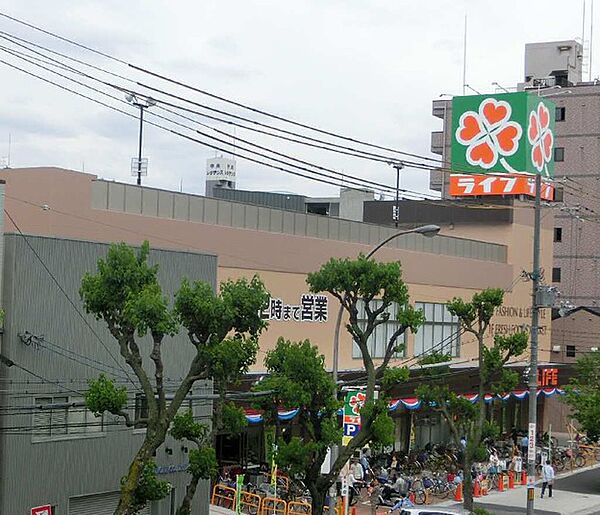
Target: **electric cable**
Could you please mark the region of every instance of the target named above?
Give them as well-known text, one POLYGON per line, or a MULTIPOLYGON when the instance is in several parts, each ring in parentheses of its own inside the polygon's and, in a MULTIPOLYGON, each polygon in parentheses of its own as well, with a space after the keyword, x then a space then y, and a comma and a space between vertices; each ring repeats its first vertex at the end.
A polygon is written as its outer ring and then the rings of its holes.
POLYGON ((88 321, 62 286, 56 277, 46 264, 39 254, 31 244, 14 219, 5 208, 4 212, 14 226, 21 237, 31 251, 62 294, 94 336, 101 344, 117 365, 125 374, 135 388, 137 387, 127 372, 97 333, 88 321))

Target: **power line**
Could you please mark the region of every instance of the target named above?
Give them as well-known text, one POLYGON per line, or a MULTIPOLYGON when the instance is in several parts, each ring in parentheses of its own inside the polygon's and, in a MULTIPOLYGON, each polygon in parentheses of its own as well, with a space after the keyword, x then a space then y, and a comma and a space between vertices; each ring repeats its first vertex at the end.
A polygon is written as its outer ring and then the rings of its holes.
POLYGON ((162 80, 191 90, 209 97, 250 111, 264 116, 319 133, 365 146, 412 157, 424 158, 430 161, 440 161, 436 158, 430 158, 392 148, 379 145, 329 131, 307 124, 300 122, 240 103, 195 87, 130 63, 110 55, 77 42, 73 40, 19 19, 0 12, 0 16, 30 28, 98 55, 127 66, 133 69, 162 80))
MULTIPOLYGON (((145 123, 174 134, 188 140, 199 144, 255 163, 293 175, 339 187, 345 187, 344 182, 336 182, 336 179, 321 179, 298 172, 251 157, 242 154, 237 151, 231 151, 195 138, 177 131, 166 126, 146 119, 145 123)), ((15 65, 4 60, 0 59, 0 62, 10 67, 49 83, 69 92, 87 99, 93 102, 136 119, 135 115, 91 97, 29 71, 15 65)), ((311 170, 310 173, 323 176, 325 174, 311 170)), ((243 149, 244 151, 260 155, 259 153, 243 149)), ((268 156, 263 156, 270 160, 279 161, 268 156)), ((236 145, 226 142, 226 145, 235 147, 236 145)), ((285 166, 295 166, 288 163, 285 166)))
MULTIPOLYGON (((159 106, 164 111, 207 128, 227 137, 235 139, 236 143, 232 144, 225 140, 220 139, 182 123, 150 111, 151 115, 179 126, 208 138, 230 146, 239 146, 239 142, 302 164, 340 176, 347 182, 363 188, 375 186, 391 194, 397 191, 393 186, 361 178, 326 167, 279 152, 234 135, 198 121, 192 118, 159 106)), ((91 86, 87 84, 74 79, 40 64, 40 61, 47 65, 58 67, 62 70, 80 75, 123 92, 140 95, 137 91, 124 89, 108 83, 90 75, 81 72, 69 66, 65 66, 57 61, 49 62, 40 59, 4 46, 0 46, 1 50, 29 63, 61 77, 126 105, 130 105, 123 100, 91 86)), ((283 161, 242 147, 244 150, 283 164, 311 173, 317 173, 312 170, 283 161)), ((422 197, 426 196, 433 197, 432 195, 404 189, 399 189, 403 193, 422 197)))
POLYGON ((134 387, 135 389, 137 387, 127 372, 97 333, 84 316, 60 283, 56 277, 46 264, 39 254, 31 244, 14 219, 10 214, 7 209, 3 209, 6 215, 14 226, 21 237, 52 280, 74 310, 95 337, 101 344, 117 365, 125 374, 134 387))

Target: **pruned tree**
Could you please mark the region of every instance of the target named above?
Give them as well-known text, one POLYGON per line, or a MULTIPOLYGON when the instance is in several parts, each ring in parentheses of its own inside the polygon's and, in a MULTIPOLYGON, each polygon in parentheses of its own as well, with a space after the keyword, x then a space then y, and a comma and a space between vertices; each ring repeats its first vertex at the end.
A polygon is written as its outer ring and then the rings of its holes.
MULTIPOLYGON (((332 465, 329 473, 322 476, 314 485, 313 502, 314 506, 322 506, 328 489, 337 479, 341 470, 355 451, 375 440, 386 445, 393 436, 393 422, 388 413, 389 392, 394 386, 408 378, 408 370, 404 367, 390 367, 390 362, 403 348, 400 338, 408 328, 414 332, 422 324, 423 318, 422 312, 414 309, 409 302, 408 290, 402 279, 401 267, 398 262, 381 263, 361 255, 356 259, 331 259, 317 271, 308 275, 307 282, 312 293, 329 293, 338 300, 347 317, 346 329, 360 352, 364 368, 364 387, 365 401, 360 413, 361 419, 361 429, 340 452, 332 465), (384 354, 379 360, 371 355, 369 342, 377 327, 388 322, 393 305, 397 316, 397 326, 386 342, 384 354), (364 319, 358 317, 364 311, 364 319)), ((312 455, 306 466, 319 471, 326 456, 321 452, 312 455)))
POLYGON ((596 350, 584 355, 577 360, 576 367, 576 372, 567 389, 567 395, 566 400, 573 410, 573 417, 579 424, 590 440, 597 441, 600 439, 600 351, 596 350))
MULTIPOLYGON (((464 507, 469 510, 473 510, 473 499, 471 469, 474 462, 482 461, 487 458, 482 442, 486 436, 494 428, 486 426, 485 394, 506 392, 518 384, 518 374, 505 368, 506 364, 513 358, 521 355, 527 347, 528 334, 521 332, 506 336, 496 335, 491 346, 485 346, 485 336, 496 308, 502 306, 504 294, 502 289, 487 289, 475 294, 469 303, 458 297, 447 303, 447 308, 450 313, 458 318, 461 330, 465 333, 474 336, 477 347, 479 378, 478 397, 475 403, 451 391, 446 383, 449 369, 443 365, 429 370, 429 384, 417 388, 417 395, 423 402, 424 408, 440 412, 448 425, 452 436, 457 446, 461 447, 461 438, 466 437, 466 446, 461 453, 464 485, 464 507)), ((443 363, 443 359, 437 359, 433 361, 443 363)))
POLYGON ((321 473, 321 466, 331 445, 340 443, 342 434, 338 426, 337 412, 340 406, 335 397, 335 385, 330 374, 325 370, 324 356, 319 353, 318 347, 311 345, 308 340, 296 343, 280 338, 275 348, 267 353, 264 362, 268 375, 254 387, 254 391, 271 391, 273 395, 261 399, 256 403, 258 407, 263 409, 265 422, 272 425, 276 424, 279 408, 299 408, 297 419, 300 435, 292 437, 289 442, 276 435, 278 449, 276 458, 278 465, 289 473, 292 478, 301 478, 312 495, 312 513, 322 513, 324 496, 320 495, 321 491, 320 484, 323 480, 321 473))
POLYGON ((191 410, 176 415, 172 425, 171 434, 175 439, 189 442, 196 447, 189 450, 189 464, 188 471, 191 479, 186 487, 186 492, 175 515, 192 515, 192 503, 200 480, 212 480, 216 478, 218 471, 218 465, 216 453, 216 438, 218 433, 225 432, 232 435, 239 434, 248 423, 242 409, 231 402, 226 402, 223 395, 216 402, 213 410, 212 431, 209 425, 200 423, 195 419, 191 410))
MULTIPOLYGON (((147 416, 135 419, 127 408, 127 392, 105 377, 91 381, 86 397, 86 406, 97 415, 107 412, 120 416, 128 427, 144 427, 147 432, 122 481, 120 500, 115 515, 133 515, 149 501, 167 495, 169 486, 156 480, 152 454, 162 445, 179 409, 197 381, 217 379, 217 386, 244 373, 255 360, 259 335, 266 326, 259 313, 269 298, 264 286, 257 277, 221 283, 219 293, 215 293, 209 284, 202 281, 191 282, 184 280, 175 296, 174 305, 164 296, 157 277, 158 265, 148 265, 149 245, 146 241, 137 252, 124 243, 111 245, 105 259, 98 260, 97 272, 83 276, 80 293, 86 311, 105 323, 126 363, 133 371, 147 407, 147 416), (185 328, 193 355, 180 383, 167 387, 164 379, 163 342, 180 331, 180 323, 185 328), (144 360, 145 349, 150 362, 144 360), (144 340, 149 335, 149 348, 144 340)), ((178 353, 178 348, 169 347, 169 352, 178 353)))

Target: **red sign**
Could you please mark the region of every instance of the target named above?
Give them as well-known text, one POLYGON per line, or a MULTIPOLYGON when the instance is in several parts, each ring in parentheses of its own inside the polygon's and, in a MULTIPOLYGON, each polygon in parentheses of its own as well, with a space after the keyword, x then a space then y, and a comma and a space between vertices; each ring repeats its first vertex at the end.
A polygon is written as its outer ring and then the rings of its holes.
POLYGON ((540 387, 544 387, 559 386, 558 375, 558 368, 544 368, 542 369, 538 369, 538 384, 540 387))
POLYGON ((31 508, 31 515, 52 515, 52 509, 51 505, 42 505, 44 506, 40 506, 33 508, 31 508))
MULTIPOLYGON (((450 188, 449 193, 453 196, 478 196, 501 195, 520 195, 535 196, 535 177, 528 175, 470 175, 450 174, 450 188)), ((548 183, 542 182, 541 199, 551 201, 554 197, 554 187, 548 183)))

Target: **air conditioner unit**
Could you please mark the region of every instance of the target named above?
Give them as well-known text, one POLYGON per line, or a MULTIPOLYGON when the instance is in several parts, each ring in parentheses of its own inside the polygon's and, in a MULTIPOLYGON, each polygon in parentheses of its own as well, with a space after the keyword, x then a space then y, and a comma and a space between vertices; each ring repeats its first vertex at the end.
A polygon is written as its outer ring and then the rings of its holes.
POLYGON ((561 348, 561 346, 559 345, 553 345, 552 348, 552 352, 556 353, 560 352, 561 348))

